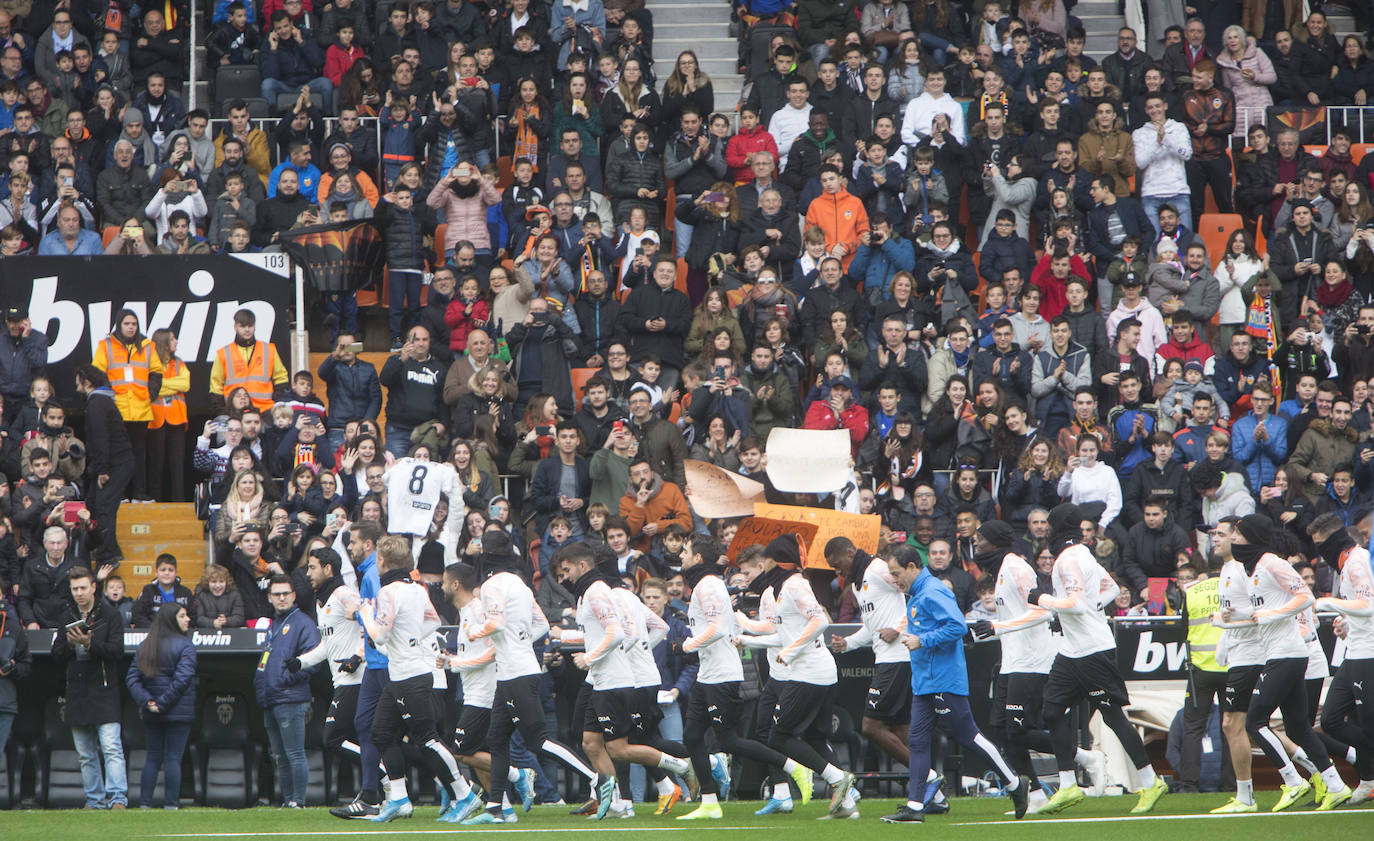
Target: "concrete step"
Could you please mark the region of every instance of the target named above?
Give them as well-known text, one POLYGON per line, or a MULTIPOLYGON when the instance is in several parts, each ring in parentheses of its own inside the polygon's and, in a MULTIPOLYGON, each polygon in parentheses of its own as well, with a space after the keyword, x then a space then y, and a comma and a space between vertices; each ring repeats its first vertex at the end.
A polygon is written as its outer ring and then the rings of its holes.
POLYGON ((187 503, 130 503, 119 506, 118 538, 125 557, 121 571, 130 592, 136 593, 154 577, 154 562, 159 554, 170 553, 178 559, 179 573, 185 584, 193 589, 202 576, 206 562, 206 542, 204 536, 204 524, 196 517, 194 505, 187 503))

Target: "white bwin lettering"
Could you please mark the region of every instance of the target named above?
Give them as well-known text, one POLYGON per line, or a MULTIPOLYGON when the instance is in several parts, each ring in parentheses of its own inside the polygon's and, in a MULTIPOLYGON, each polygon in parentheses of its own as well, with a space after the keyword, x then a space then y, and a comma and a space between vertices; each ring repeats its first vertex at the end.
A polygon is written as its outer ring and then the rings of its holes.
POLYGON ((1135 672, 1148 672, 1156 670, 1167 664, 1167 670, 1174 671, 1181 669, 1186 656, 1186 645, 1181 642, 1162 643, 1153 641, 1153 632, 1145 631, 1140 634, 1133 668, 1135 672))
MULTIPOLYGON (((152 316, 148 316, 149 301, 123 301, 118 309, 112 300, 96 301, 86 304, 84 312, 81 303, 58 298, 59 277, 55 276, 34 278, 29 307, 33 328, 49 336, 48 363, 58 363, 74 353, 89 329, 89 355, 93 356, 98 345, 110 332, 114 313, 125 306, 137 315, 143 335, 150 336, 153 331, 165 327, 172 328, 179 338, 179 355, 188 362, 212 362, 218 349, 234 340, 233 314, 240 309, 250 309, 257 318, 256 335, 265 340, 270 338, 276 318, 275 308, 267 301, 223 301, 214 304, 215 311, 211 322, 211 300, 195 300, 187 302, 155 300, 152 316), (48 329, 56 322, 55 334, 48 329)), ((194 298, 206 298, 214 289, 214 280, 208 271, 198 270, 186 279, 187 292, 194 298)))

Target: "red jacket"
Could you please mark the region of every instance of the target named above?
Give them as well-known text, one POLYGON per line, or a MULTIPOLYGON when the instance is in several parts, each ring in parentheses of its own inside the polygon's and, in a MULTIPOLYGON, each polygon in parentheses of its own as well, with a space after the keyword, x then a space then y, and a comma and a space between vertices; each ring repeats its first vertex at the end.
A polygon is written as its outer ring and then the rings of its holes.
POLYGON ((1173 339, 1156 349, 1156 357, 1164 363, 1172 359, 1178 359, 1184 366, 1190 361, 1196 360, 1205 366, 1208 360, 1212 359, 1214 354, 1210 345, 1195 334, 1193 340, 1186 344, 1180 344, 1173 339))
POLYGON ((445 313, 445 321, 450 330, 450 349, 455 352, 465 351, 467 337, 472 330, 484 327, 490 319, 490 305, 484 300, 480 299, 474 302, 470 314, 466 313, 466 304, 460 299, 456 299, 447 306, 445 313))
POLYGON ((731 167, 733 178, 736 184, 744 184, 755 180, 749 161, 750 157, 757 152, 762 151, 770 153, 776 166, 779 160, 779 154, 775 140, 762 124, 750 133, 742 131, 731 137, 726 146, 725 157, 727 165, 731 167))
POLYGON ((364 56, 364 51, 355 44, 346 51, 336 43, 327 48, 325 62, 322 75, 330 80, 338 88, 341 83, 341 77, 352 65, 355 61, 364 56))
POLYGON ((843 428, 848 431, 851 441, 851 455, 857 457, 858 450, 867 435, 869 424, 869 417, 866 409, 856 403, 850 403, 837 420, 829 403, 824 400, 815 400, 810 406, 805 417, 804 428, 808 429, 829 430, 843 428))
MULTIPOLYGON (((1036 265, 1031 274, 1030 283, 1041 291, 1041 302, 1038 313, 1048 321, 1052 320, 1063 312, 1067 305, 1065 283, 1057 281, 1050 272, 1051 255, 1046 254, 1036 265)), ((1070 277, 1076 276, 1082 279, 1092 288, 1092 275, 1081 257, 1075 254, 1070 257, 1070 277)))

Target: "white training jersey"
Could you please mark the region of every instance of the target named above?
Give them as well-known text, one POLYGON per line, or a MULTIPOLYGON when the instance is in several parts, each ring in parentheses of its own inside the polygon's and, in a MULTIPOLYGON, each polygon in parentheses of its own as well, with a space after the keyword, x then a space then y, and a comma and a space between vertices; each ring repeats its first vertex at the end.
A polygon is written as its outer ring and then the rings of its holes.
POLYGON ((465 512, 463 497, 464 486, 456 470, 449 464, 406 457, 393 463, 384 475, 387 486, 387 520, 389 533, 425 537, 430 531, 441 495, 447 494, 449 501, 448 518, 440 534, 440 542, 445 544, 450 528, 462 522, 465 512))
POLYGON ((1309 653, 1296 616, 1313 603, 1314 599, 1310 590, 1290 564, 1272 553, 1264 553, 1250 576, 1250 617, 1256 620, 1259 639, 1266 660, 1293 658, 1308 659, 1309 653))
POLYGON ((356 611, 360 603, 359 594, 353 588, 342 584, 334 588, 324 604, 317 606, 317 623, 321 640, 319 646, 299 656, 303 667, 310 667, 327 660, 330 668, 334 688, 361 684, 364 669, 359 668, 350 673, 340 671, 340 663, 363 653, 362 626, 347 614, 352 610, 356 611))
POLYGON ((837 668, 832 654, 825 644, 824 632, 831 622, 829 616, 816 599, 809 583, 802 574, 794 574, 784 581, 777 599, 778 633, 782 646, 773 661, 779 659, 788 664, 789 680, 820 686, 834 685, 837 680, 837 668))
POLYGON ((660 617, 654 614, 633 592, 623 587, 613 587, 611 591, 624 626, 625 635, 622 646, 633 676, 635 688, 658 688, 662 681, 653 653, 654 647, 667 636, 668 624, 660 617))
POLYGON ((388 659, 388 676, 391 681, 400 681, 426 674, 433 676, 438 650, 436 632, 441 623, 424 586, 407 579, 392 582, 382 587, 376 600, 376 622, 379 633, 372 638, 388 659))
POLYGON ((634 687, 634 680, 628 658, 622 646, 625 639, 625 623, 619 611, 610 587, 604 581, 598 580, 590 584, 578 600, 576 610, 577 632, 562 634, 563 641, 571 643, 582 642, 588 666, 588 675, 594 689, 600 691, 634 687))
POLYGON ((1052 612, 1028 605, 1027 596, 1036 586, 1036 573, 1024 559, 1015 554, 1007 554, 1001 564, 995 586, 996 616, 994 628, 1001 643, 1001 674, 1048 674, 1059 648, 1049 627, 1052 612))
POLYGON ((482 605, 486 620, 483 626, 473 635, 478 638, 490 637, 494 647, 498 682, 541 673, 540 663, 533 649, 533 643, 547 631, 548 624, 535 601, 533 593, 520 577, 510 572, 500 572, 488 578, 480 588, 482 605))
POLYGON ((464 705, 490 709, 493 703, 497 678, 495 656, 495 647, 490 638, 473 639, 471 633, 485 624, 486 618, 480 597, 472 600, 460 610, 456 656, 451 662, 451 668, 458 672, 462 681, 464 705))
POLYGON ((787 662, 778 662, 777 657, 783 646, 779 632, 778 601, 773 589, 770 585, 761 592, 758 614, 758 619, 750 619, 740 611, 735 614, 737 624, 741 629, 749 631, 751 635, 741 637, 741 642, 749 647, 764 649, 767 662, 769 679, 778 682, 790 681, 791 665, 787 662))
POLYGON ((846 651, 872 646, 875 664, 894 663, 909 663, 910 653, 898 638, 892 642, 884 642, 878 634, 882 629, 893 629, 904 633, 906 629, 905 595, 897 581, 891 575, 886 561, 874 557, 864 571, 856 595, 861 613, 862 626, 856 633, 844 638, 846 651))
MULTIPOLYGON (((1266 656, 1256 627, 1224 627, 1222 640, 1219 644, 1219 650, 1224 648, 1227 668, 1261 665, 1265 662, 1266 656)), ((1221 611, 1229 608, 1238 616, 1248 616, 1250 609, 1250 578, 1239 561, 1232 559, 1224 564, 1220 572, 1219 601, 1221 611)))
POLYGON ((1304 680, 1324 679, 1330 676, 1329 665, 1318 635, 1318 622, 1313 607, 1309 607, 1296 615, 1302 637, 1307 649, 1308 665, 1304 680))
POLYGON ((1063 631, 1062 653, 1067 657, 1080 658, 1098 652, 1115 650, 1115 638, 1100 601, 1105 590, 1117 588, 1115 584, 1087 547, 1075 543, 1059 554, 1053 567, 1052 578, 1056 605, 1052 608, 1059 617, 1063 631))
POLYGON ((739 633, 727 588, 722 578, 714 575, 706 575, 692 589, 688 609, 688 621, 692 637, 683 644, 684 651, 699 653, 699 667, 695 682, 705 684, 717 684, 742 681, 743 677, 742 664, 734 640, 739 633))
POLYGON ((1317 606, 1320 610, 1333 610, 1340 613, 1345 617, 1348 628, 1346 640, 1346 660, 1374 659, 1374 573, 1371 569, 1370 557, 1367 549, 1358 546, 1350 549, 1341 569, 1338 591, 1339 598, 1325 598, 1318 601, 1317 606))

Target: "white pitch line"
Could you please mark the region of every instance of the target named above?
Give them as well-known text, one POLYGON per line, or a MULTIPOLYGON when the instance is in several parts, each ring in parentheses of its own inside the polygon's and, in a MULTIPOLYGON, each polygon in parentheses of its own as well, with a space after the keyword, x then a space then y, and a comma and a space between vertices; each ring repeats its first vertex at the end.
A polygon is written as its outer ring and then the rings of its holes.
POLYGON ((1076 818, 1058 818, 1036 819, 1033 815, 1024 820, 953 823, 951 826, 992 826, 1005 825, 1026 826, 1060 824, 1114 823, 1120 822, 1219 819, 1294 817, 1326 816, 1343 814, 1358 813, 1365 810, 1354 809, 1343 811, 1334 810, 1326 812, 1265 812, 1230 814, 1158 815, 1146 814, 1142 815, 1076 818))
MULTIPOLYGON (((144 836, 152 838, 224 838, 291 837, 314 837, 344 835, 365 835, 374 833, 342 830, 325 831, 261 832, 256 833, 234 832, 212 833, 175 833, 144 836)), ((495 828, 494 830, 503 834, 537 832, 547 833, 668 832, 689 832, 699 827, 612 827, 564 828, 529 827, 516 829, 495 828)), ((464 830, 454 829, 396 830, 375 833, 379 835, 413 835, 450 834, 464 830)), ((775 829, 767 826, 713 826, 709 828, 715 830, 742 831, 775 829)))

